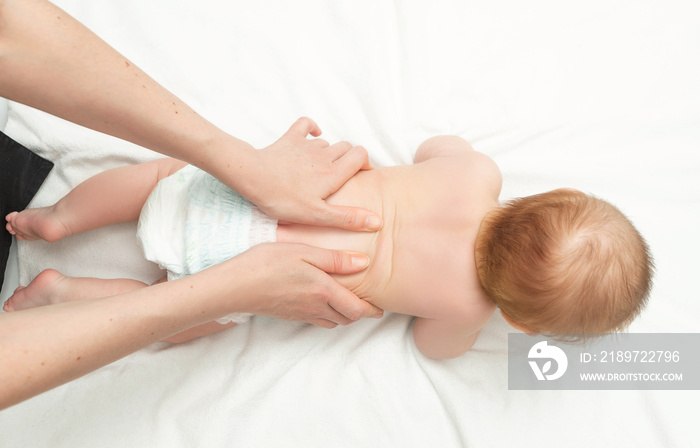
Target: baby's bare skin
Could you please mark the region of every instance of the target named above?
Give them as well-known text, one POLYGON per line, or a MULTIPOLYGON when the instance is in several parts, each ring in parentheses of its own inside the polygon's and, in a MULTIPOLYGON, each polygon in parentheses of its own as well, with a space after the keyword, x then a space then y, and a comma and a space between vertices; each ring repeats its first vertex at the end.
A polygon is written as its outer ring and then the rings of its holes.
POLYGON ((300 242, 326 248, 348 249, 368 254, 373 262, 365 272, 336 279, 360 297, 387 311, 418 316, 414 330, 415 341, 424 353, 438 358, 458 356, 469 349, 495 308, 482 289, 477 276, 474 257, 474 246, 481 221, 487 212, 498 206, 501 179, 499 170, 488 157, 472 150, 467 142, 456 137, 436 137, 421 145, 416 155, 416 163, 412 165, 382 168, 358 173, 327 201, 334 203, 361 207, 374 211, 382 217, 385 226, 375 234, 351 232, 338 229, 311 227, 294 224, 279 224, 277 234, 279 241, 300 242))
POLYGON ((21 212, 12 212, 6 216, 6 228, 9 233, 17 237, 18 240, 34 241, 42 239, 50 242, 57 241, 64 237, 66 232, 48 222, 46 218, 51 213, 51 207, 42 207, 44 208, 27 209, 21 212))
MULTIPOLYGON (((481 287, 476 272, 474 253, 475 243, 483 217, 498 205, 501 182, 500 173, 491 159, 475 151, 461 138, 444 136, 430 139, 418 148, 414 165, 389 167, 359 172, 326 201, 330 204, 361 207, 377 213, 385 223, 380 231, 371 233, 279 222, 277 233, 278 242, 302 243, 323 248, 355 251, 369 255, 371 263, 368 269, 357 274, 335 277, 338 281, 361 298, 386 311, 416 316, 414 339, 423 353, 436 359, 459 356, 470 348, 495 308, 481 287)), ((4 308, 10 310, 48 304, 47 297, 57 300, 76 300, 77 291, 86 298, 103 296, 146 286, 127 279, 78 279, 71 291, 63 293, 59 287, 71 283, 58 273, 45 271, 26 288, 18 290, 4 308)), ((54 219, 59 214, 48 207, 8 215, 7 230, 21 238, 55 241, 71 234, 69 230, 85 223, 81 220, 73 224, 54 219)), ((117 218, 137 214, 142 204, 129 204, 123 211, 110 210, 117 218)), ((127 170, 136 180, 144 177, 137 170, 154 169, 143 165, 127 170)), ((179 162, 162 161, 170 165, 166 171, 170 174, 183 166, 179 162)), ((82 188, 85 194, 93 194, 95 188, 82 188)), ((153 186, 141 194, 145 200, 153 186)), ((91 223, 89 228, 106 223, 91 223)), ((212 332, 211 327, 201 335, 212 332)))

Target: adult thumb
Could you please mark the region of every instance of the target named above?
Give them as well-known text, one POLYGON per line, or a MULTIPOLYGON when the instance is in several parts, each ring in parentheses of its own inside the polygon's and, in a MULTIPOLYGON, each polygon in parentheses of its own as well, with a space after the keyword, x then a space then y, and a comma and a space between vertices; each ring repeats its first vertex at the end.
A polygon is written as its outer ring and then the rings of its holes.
POLYGON ((313 248, 314 250, 310 251, 305 258, 305 261, 322 270, 330 274, 336 274, 345 275, 357 273, 362 271, 368 267, 370 263, 370 259, 367 255, 357 252, 350 251, 313 248))
POLYGON ((383 224, 382 219, 376 214, 366 209, 355 207, 339 206, 326 204, 325 209, 321 216, 317 225, 329 226, 354 231, 361 231, 374 232, 379 230, 383 224))

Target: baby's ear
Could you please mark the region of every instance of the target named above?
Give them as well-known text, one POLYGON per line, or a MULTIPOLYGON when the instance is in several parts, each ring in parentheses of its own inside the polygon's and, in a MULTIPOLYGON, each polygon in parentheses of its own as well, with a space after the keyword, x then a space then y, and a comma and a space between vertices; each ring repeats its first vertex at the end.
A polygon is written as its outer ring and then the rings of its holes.
POLYGON ((528 334, 532 334, 535 333, 524 326, 518 323, 505 314, 501 311, 502 316, 503 316, 507 323, 517 330, 521 331, 528 334))

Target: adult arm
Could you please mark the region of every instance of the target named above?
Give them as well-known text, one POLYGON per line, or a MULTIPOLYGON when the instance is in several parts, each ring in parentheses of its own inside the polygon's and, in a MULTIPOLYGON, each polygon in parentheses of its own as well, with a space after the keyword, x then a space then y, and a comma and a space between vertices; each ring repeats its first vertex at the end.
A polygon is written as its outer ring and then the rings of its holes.
POLYGON ((31 106, 92 129, 118 137, 153 150, 191 163, 207 171, 278 219, 309 224, 336 226, 353 230, 376 230, 381 223, 376 215, 364 209, 335 207, 324 203, 326 199, 359 170, 370 168, 366 150, 345 143, 331 147, 321 139, 307 140, 306 134, 320 135, 320 129, 309 119, 300 119, 293 131, 269 147, 259 151, 214 126, 64 11, 45 0, 0 0, 0 96, 31 106))
POLYGON ((215 319, 232 312, 250 312, 261 315, 305 321, 328 327, 348 323, 353 319, 381 316, 381 311, 366 302, 359 300, 323 271, 346 275, 362 270, 369 260, 363 255, 320 249, 302 245, 280 243, 260 245, 228 261, 182 279, 166 282, 125 294, 106 298, 69 302, 8 313, 0 313, 0 358, 4 367, 0 369, 0 410, 81 376, 155 342, 192 327, 215 319))

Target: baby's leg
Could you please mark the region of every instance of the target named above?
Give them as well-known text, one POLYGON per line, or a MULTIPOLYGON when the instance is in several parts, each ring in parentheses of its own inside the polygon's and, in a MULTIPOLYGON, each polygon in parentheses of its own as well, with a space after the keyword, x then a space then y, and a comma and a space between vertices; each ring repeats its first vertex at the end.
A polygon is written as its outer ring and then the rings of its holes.
POLYGON ((149 286, 142 282, 130 279, 108 279, 88 278, 68 277, 53 269, 43 270, 27 287, 18 287, 10 298, 5 302, 3 309, 8 312, 15 311, 58 303, 116 295, 149 286))
MULTIPOLYGON (((47 269, 39 274, 27 287, 19 287, 5 303, 3 309, 7 312, 17 311, 30 308, 64 302, 111 296, 128 292, 149 286, 145 283, 130 279, 105 279, 68 277, 53 269, 47 269)), ((222 325, 215 322, 210 322, 177 334, 164 340, 171 343, 178 343, 185 342, 198 337, 213 334, 236 325, 232 323, 222 325)), ((158 282, 166 280, 162 279, 158 282)))
POLYGON ((51 242, 57 241, 67 236, 117 223, 136 221, 146 200, 159 181, 185 166, 185 162, 169 158, 164 158, 145 163, 121 167, 105 171, 94 176, 81 183, 53 206, 25 210, 20 212, 13 212, 7 215, 7 230, 19 239, 30 240, 42 239, 51 242))

